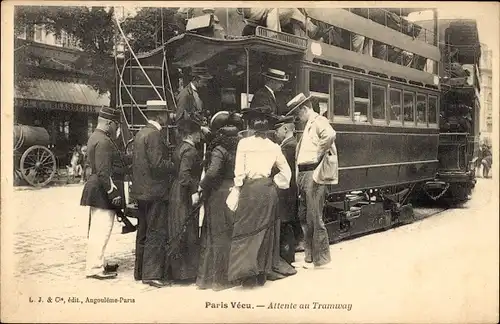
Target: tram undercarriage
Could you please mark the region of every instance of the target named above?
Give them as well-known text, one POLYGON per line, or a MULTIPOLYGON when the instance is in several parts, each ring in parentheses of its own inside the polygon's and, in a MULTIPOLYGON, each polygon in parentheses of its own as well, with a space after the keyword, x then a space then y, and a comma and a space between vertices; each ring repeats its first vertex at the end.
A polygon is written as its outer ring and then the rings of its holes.
POLYGON ((327 195, 324 211, 324 221, 328 232, 330 243, 337 243, 343 240, 356 237, 373 232, 390 229, 395 226, 412 223, 415 219, 414 214, 413 205, 409 202, 416 184, 408 184, 382 188, 370 189, 345 193, 332 193, 327 195))

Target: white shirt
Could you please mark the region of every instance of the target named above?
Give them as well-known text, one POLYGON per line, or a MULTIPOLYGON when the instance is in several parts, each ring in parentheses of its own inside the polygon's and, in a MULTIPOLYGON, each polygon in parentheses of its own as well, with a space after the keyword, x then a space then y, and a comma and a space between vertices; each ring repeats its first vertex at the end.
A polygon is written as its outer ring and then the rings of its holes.
POLYGON ((291 176, 291 170, 281 150, 280 146, 268 139, 258 137, 254 136, 250 136, 239 141, 236 154, 235 165, 235 171, 234 186, 241 187, 245 179, 251 179, 266 178, 270 176, 273 166, 276 165, 280 172, 274 176, 274 183, 281 189, 285 189, 289 188, 291 176))
POLYGON ((271 88, 266 85, 265 86, 271 93, 274 99, 276 99, 274 92, 271 88))
POLYGON ((148 122, 154 126, 155 126, 160 132, 162 128, 161 125, 157 122, 152 120, 148 120, 148 122))
POLYGON ((336 137, 336 133, 330 124, 328 119, 312 111, 307 123, 306 123, 303 134, 297 146, 297 165, 306 164, 314 164, 320 162, 319 157, 327 151, 331 146, 336 137))

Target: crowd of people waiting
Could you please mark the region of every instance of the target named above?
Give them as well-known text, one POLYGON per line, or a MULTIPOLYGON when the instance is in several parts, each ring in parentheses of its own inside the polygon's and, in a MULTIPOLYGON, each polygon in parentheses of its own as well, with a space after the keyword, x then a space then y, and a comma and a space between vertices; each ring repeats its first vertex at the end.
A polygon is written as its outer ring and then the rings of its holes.
MULTIPOLYGON (((158 288, 168 286, 173 282, 195 282, 200 289, 220 290, 240 285, 247 287, 262 286, 268 280, 278 280, 297 273, 296 267, 310 268, 324 267, 331 262, 328 233, 322 219, 326 185, 338 183, 338 164, 334 130, 326 118, 315 112, 308 97, 301 93, 288 102, 286 116, 278 116, 271 104, 265 104, 266 100, 273 100, 274 94, 281 87, 265 88, 269 93, 256 94, 250 107, 240 113, 221 111, 215 114, 207 121, 199 116, 203 103, 196 91, 211 78, 204 68, 195 69, 197 77, 181 91, 177 99, 176 123, 178 136, 176 148, 171 158, 161 130, 170 120, 166 103, 151 101, 145 111, 149 121, 135 136, 132 160, 132 197, 137 200, 139 213, 136 245, 134 279, 158 288), (298 143, 294 136, 294 123, 297 119, 305 125, 304 132, 298 143), (295 263, 295 251, 305 251, 304 262, 295 263), (202 217, 201 236, 199 232, 200 216, 202 217)), ((81 205, 90 206, 86 277, 98 279, 109 279, 117 277, 117 265, 107 265, 104 261, 104 253, 113 225, 115 214, 123 205, 123 180, 127 167, 115 142, 120 120, 119 112, 111 108, 102 108, 99 114, 98 126, 88 141, 88 160, 92 171, 82 193, 81 205)), ((267 81, 274 80, 282 83, 288 80, 283 71, 270 69, 264 75, 267 81)))

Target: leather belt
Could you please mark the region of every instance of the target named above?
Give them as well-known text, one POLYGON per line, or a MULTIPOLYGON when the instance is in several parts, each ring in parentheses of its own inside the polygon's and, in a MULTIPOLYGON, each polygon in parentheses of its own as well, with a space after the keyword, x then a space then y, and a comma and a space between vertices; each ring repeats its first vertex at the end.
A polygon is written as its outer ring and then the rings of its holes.
POLYGON ((306 164, 298 165, 298 171, 301 172, 309 171, 313 171, 318 167, 319 163, 315 163, 313 164, 306 164))

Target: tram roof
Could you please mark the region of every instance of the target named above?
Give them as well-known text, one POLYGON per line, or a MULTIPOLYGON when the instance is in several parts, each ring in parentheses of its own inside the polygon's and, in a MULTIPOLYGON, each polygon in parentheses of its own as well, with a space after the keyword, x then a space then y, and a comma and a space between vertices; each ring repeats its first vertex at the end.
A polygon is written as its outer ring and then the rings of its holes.
POLYGON ((236 53, 244 53, 245 47, 252 51, 264 52, 276 55, 287 56, 301 54, 305 53, 305 48, 291 44, 272 40, 256 36, 243 36, 230 39, 220 39, 208 37, 190 33, 185 33, 174 37, 167 41, 164 46, 158 48, 150 52, 140 55, 139 58, 147 58, 162 53, 164 47, 168 55, 168 59, 172 61, 173 65, 180 68, 193 66, 210 60, 223 53, 229 52, 236 53))

